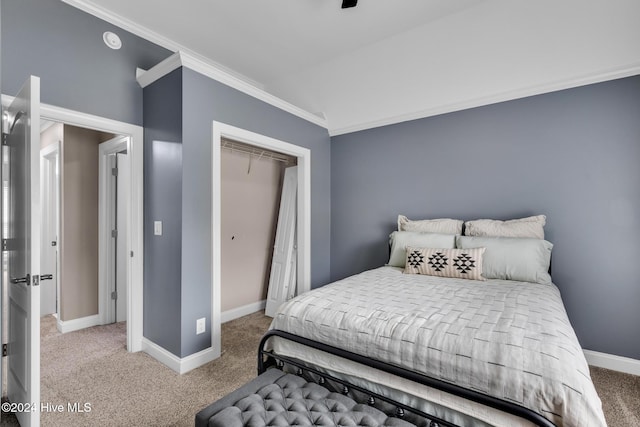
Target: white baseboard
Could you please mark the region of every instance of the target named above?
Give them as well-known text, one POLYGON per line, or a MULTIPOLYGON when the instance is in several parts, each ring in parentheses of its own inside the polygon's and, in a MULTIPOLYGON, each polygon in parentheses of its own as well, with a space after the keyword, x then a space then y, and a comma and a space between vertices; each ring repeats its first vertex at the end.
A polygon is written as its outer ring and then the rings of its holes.
POLYGON ((81 318, 64 321, 60 320, 59 315, 57 318, 57 327, 58 331, 62 333, 66 333, 83 329, 90 327, 97 326, 101 324, 100 316, 96 314, 97 315, 93 315, 81 318))
POLYGON ((262 300, 255 303, 253 303, 243 306, 225 311, 221 313, 221 323, 225 323, 236 319, 265 309, 266 305, 266 300, 262 300))
POLYGON ((588 350, 583 350, 586 359, 589 365, 595 366, 634 375, 640 376, 640 360, 619 356, 588 350))
POLYGON ((179 374, 183 374, 203 365, 215 359, 219 356, 214 352, 213 348, 208 348, 183 358, 177 356, 160 346, 146 338, 142 338, 142 351, 148 354, 152 357, 170 368, 179 374))

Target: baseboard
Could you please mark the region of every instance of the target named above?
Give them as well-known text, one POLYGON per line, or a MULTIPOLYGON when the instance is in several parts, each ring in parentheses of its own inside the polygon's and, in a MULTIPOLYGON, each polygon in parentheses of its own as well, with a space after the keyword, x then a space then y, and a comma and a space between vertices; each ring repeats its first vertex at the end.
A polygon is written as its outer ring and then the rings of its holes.
POLYGON ((97 326, 101 324, 100 316, 96 314, 97 315, 93 315, 81 318, 63 321, 57 316, 57 327, 58 331, 62 333, 66 333, 83 329, 90 327, 97 326))
POLYGON ((253 303, 243 306, 225 311, 221 313, 221 323, 225 323, 236 319, 265 309, 266 305, 266 300, 262 300, 255 303, 253 303))
POLYGON ((588 350, 583 350, 586 359, 588 364, 597 367, 604 368, 630 374, 640 376, 640 360, 619 356, 588 350))
POLYGON ((179 374, 183 374, 203 365, 217 358, 217 356, 212 347, 182 358, 177 356, 160 346, 146 338, 142 338, 142 351, 148 354, 152 357, 165 365, 179 374))

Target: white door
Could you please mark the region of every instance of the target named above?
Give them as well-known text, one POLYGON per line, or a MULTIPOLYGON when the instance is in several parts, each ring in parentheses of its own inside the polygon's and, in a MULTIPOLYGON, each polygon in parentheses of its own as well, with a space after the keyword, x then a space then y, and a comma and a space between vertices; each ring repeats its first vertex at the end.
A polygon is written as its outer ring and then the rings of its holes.
POLYGON ((40 248, 39 142, 39 123, 40 79, 31 75, 8 109, 7 144, 3 154, 8 153, 8 175, 8 194, 4 199, 8 201, 7 217, 2 220, 6 226, 3 247, 8 252, 7 275, 9 279, 9 328, 7 394, 11 403, 24 403, 26 409, 31 409, 30 405, 36 405, 36 409, 16 413, 22 427, 39 426, 40 376, 40 290, 39 284, 40 248))
POLYGON ((267 316, 273 317, 279 306, 289 298, 293 296, 293 290, 290 294, 290 289, 295 289, 296 284, 295 251, 295 242, 297 222, 297 166, 285 169, 274 248, 265 312, 267 316))
POLYGON ((129 150, 130 138, 125 136, 118 136, 99 145, 99 173, 100 179, 99 196, 99 308, 103 324, 126 321, 128 312, 127 301, 130 253, 127 248, 131 246, 127 219, 130 217, 130 159, 129 150))
POLYGON ((60 183, 59 168, 59 156, 60 146, 59 142, 50 145, 40 151, 41 159, 40 167, 41 177, 41 257, 40 262, 42 274, 51 274, 53 279, 41 281, 40 287, 41 299, 41 316, 57 313, 58 301, 58 255, 59 187, 60 183))
POLYGON ((115 208, 116 226, 118 232, 115 247, 116 272, 115 276, 116 280, 115 288, 117 297, 116 300, 116 311, 115 322, 127 321, 127 285, 127 270, 126 265, 128 256, 127 249, 127 238, 128 234, 127 225, 127 212, 129 189, 129 179, 128 175, 129 167, 129 157, 127 153, 115 153, 117 161, 116 198, 115 208))

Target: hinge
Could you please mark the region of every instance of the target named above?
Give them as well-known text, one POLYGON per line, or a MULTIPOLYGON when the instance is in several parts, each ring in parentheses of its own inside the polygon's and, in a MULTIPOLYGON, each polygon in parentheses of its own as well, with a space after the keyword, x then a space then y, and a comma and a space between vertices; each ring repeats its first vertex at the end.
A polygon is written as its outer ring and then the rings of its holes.
POLYGON ((115 167, 111 169, 112 175, 113 176, 118 176, 118 169, 119 168, 115 167))
POLYGON ((130 251, 130 257, 134 257, 134 251, 130 251))
POLYGON ((8 133, 2 133, 2 145, 8 145, 8 133))
POLYGON ((3 343, 2 346, 2 357, 6 357, 8 354, 8 345, 5 343, 3 343))
POLYGON ((113 300, 117 300, 117 291, 113 291, 111 294, 111 299, 113 300))
POLYGON ((2 251, 10 251, 15 249, 16 239, 2 239, 2 251))
POLYGON ((116 238, 118 237, 118 233, 117 229, 115 229, 111 231, 111 236, 112 238, 116 238))

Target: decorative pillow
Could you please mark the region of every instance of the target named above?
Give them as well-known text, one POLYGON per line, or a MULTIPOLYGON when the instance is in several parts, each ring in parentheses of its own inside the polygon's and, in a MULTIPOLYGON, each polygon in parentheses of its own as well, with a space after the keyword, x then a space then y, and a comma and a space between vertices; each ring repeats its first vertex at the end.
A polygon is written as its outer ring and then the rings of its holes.
POLYGON ((390 234, 390 239, 391 251, 388 265, 398 267, 405 267, 406 255, 405 249, 407 246, 422 247, 455 248, 455 240, 456 236, 452 234, 425 233, 406 231, 395 231, 390 234))
POLYGON ((459 220, 446 218, 436 219, 427 219, 414 221, 410 220, 404 215, 398 215, 398 231, 411 231, 426 232, 448 234, 462 234, 463 221, 459 220))
POLYGON ((465 222, 465 236, 471 236, 504 237, 519 237, 544 239, 544 226, 546 222, 546 215, 539 215, 525 218, 509 220, 505 221, 488 219, 481 219, 465 222))
POLYGON ((551 277, 548 272, 553 244, 545 240, 530 238, 488 237, 457 236, 456 241, 457 248, 469 248, 482 247, 486 248, 483 259, 483 276, 488 279, 498 279, 522 281, 546 284, 551 282, 551 277))
POLYGON ((458 249, 434 248, 424 248, 406 247, 406 263, 404 272, 410 274, 422 274, 442 277, 461 278, 475 280, 486 280, 482 277, 483 265, 483 254, 486 248, 458 249))

